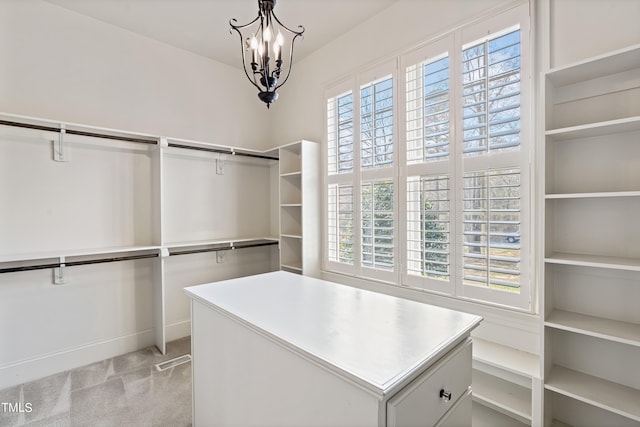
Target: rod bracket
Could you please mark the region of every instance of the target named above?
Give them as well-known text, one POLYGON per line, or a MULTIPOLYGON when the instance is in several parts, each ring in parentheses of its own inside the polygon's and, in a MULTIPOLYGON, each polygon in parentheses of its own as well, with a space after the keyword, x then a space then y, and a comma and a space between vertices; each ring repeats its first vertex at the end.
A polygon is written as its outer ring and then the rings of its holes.
POLYGON ((55 267, 53 270, 53 284, 57 285, 64 284, 65 282, 64 274, 65 266, 65 258, 66 257, 62 256, 59 259, 59 267, 55 267))
POLYGON ((161 148, 166 148, 169 146, 168 141, 169 140, 165 137, 160 137, 158 141, 158 146, 161 148))
POLYGON ((57 140, 52 140, 53 146, 53 160, 60 162, 68 162, 70 159, 70 154, 66 140, 65 142, 65 137, 66 131, 65 124, 60 124, 60 129, 57 140))
POLYGON ((216 174, 219 175, 224 175, 224 165, 226 156, 224 154, 220 154, 218 159, 216 159, 216 174))

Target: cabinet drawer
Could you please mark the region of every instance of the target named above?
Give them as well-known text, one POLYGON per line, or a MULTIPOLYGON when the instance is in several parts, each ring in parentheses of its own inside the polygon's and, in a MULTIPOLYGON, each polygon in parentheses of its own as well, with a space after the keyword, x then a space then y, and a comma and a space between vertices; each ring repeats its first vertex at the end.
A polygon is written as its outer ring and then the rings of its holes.
POLYGON ((452 409, 444 415, 435 427, 454 427, 471 426, 472 422, 472 397, 471 388, 469 388, 462 398, 457 401, 452 409))
POLYGON ((472 349, 471 340, 469 339, 454 349, 441 360, 388 401, 387 406, 387 426, 392 427, 421 427, 434 426, 447 411, 453 407, 456 402, 466 394, 471 383, 472 357, 472 349), (440 396, 442 390, 452 393, 449 402, 440 396))

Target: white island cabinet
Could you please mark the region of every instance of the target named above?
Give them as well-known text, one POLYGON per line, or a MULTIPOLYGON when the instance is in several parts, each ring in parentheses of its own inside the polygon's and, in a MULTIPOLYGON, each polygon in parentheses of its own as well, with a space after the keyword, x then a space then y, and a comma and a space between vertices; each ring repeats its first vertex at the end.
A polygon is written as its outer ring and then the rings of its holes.
POLYGON ((214 426, 324 426, 471 426, 471 330, 481 322, 480 317, 286 272, 276 272, 185 288, 192 307, 193 402, 195 427, 214 426))

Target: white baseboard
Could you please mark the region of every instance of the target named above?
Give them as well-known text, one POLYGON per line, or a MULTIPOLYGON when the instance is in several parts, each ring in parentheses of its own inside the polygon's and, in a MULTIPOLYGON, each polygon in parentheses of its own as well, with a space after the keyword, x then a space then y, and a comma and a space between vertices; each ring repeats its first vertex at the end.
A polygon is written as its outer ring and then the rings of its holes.
POLYGON ((165 330, 165 334, 166 342, 170 342, 191 335, 191 320, 185 320, 183 321, 177 322, 166 326, 165 330))
POLYGON ((119 355, 128 353, 154 345, 154 338, 153 329, 148 329, 137 333, 108 340, 88 344, 80 347, 72 348, 2 366, 0 366, 0 389, 6 388, 25 383, 61 372, 90 364, 119 355))

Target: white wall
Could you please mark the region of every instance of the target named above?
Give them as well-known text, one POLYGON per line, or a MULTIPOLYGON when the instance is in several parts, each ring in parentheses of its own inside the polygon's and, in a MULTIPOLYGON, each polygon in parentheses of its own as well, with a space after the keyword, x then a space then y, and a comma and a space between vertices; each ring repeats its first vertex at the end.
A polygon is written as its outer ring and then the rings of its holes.
POLYGON ((550 59, 551 67, 558 67, 582 60, 614 50, 640 43, 640 0, 550 0, 551 22, 550 32, 551 38, 550 59))
POLYGON ((4 1, 0 5, 0 112, 10 113, 117 129, 258 149, 269 145, 264 131, 269 125, 269 115, 242 73, 231 67, 101 22, 40 0, 4 1), (251 127, 242 121, 241 117, 251 117, 251 127))
MULTIPOLYGON (((322 141, 324 136, 323 107, 324 90, 331 82, 354 73, 361 68, 366 68, 381 60, 392 58, 399 53, 417 46, 497 6, 514 2, 509 0, 398 0, 392 6, 333 41, 296 64, 289 81, 280 91, 276 120, 277 125, 273 127, 272 141, 276 144, 302 139, 322 141)), ((307 38, 312 36, 309 28, 307 38)))

